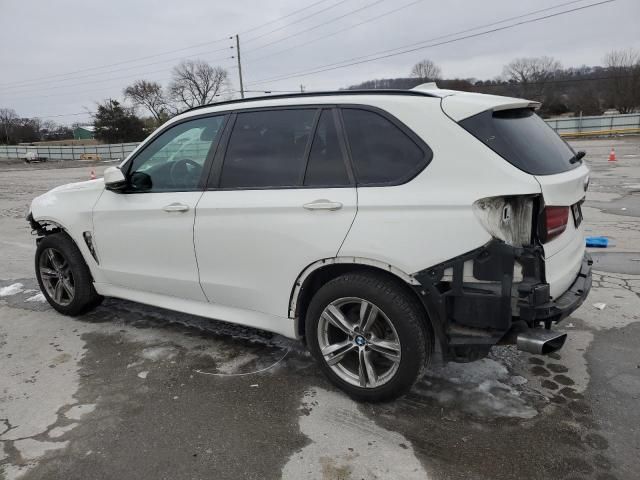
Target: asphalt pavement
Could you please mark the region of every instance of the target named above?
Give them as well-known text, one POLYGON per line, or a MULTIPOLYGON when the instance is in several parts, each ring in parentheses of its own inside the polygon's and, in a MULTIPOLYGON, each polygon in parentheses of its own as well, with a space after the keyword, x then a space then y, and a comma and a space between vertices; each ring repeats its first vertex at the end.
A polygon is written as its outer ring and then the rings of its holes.
POLYGON ((410 394, 391 403, 357 404, 328 384, 302 345, 277 335, 111 298, 93 312, 75 319, 59 315, 44 302, 33 274, 34 239, 24 218, 30 199, 56 185, 87 179, 93 167, 99 176, 107 164, 11 164, 0 164, 0 479, 351 479, 555 479, 636 480, 640 469, 640 218, 640 137, 621 137, 613 139, 572 141, 573 145, 587 151, 586 161, 593 173, 584 209, 587 234, 608 236, 614 246, 596 251, 594 287, 586 303, 561 325, 570 336, 563 350, 546 357, 517 352, 513 347, 497 347, 487 359, 467 364, 434 364, 410 394), (606 161, 611 145, 616 147, 617 163, 606 161))

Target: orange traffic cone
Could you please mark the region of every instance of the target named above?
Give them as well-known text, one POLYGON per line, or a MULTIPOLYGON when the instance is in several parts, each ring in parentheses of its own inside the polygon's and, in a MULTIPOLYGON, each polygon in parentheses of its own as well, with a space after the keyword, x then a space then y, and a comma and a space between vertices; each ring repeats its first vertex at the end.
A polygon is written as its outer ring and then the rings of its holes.
POLYGON ((96 177, 94 169, 92 169, 90 175, 90 180, 94 180, 98 177, 96 177))
POLYGON ((610 162, 614 162, 616 161, 616 157, 615 150, 612 146, 609 156, 608 161, 610 162))

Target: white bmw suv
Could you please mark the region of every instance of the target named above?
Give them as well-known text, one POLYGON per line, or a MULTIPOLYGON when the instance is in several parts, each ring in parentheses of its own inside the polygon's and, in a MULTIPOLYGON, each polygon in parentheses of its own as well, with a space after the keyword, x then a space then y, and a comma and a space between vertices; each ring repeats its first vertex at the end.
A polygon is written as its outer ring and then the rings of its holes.
POLYGON ((497 343, 517 343, 522 350, 543 354, 561 347, 566 335, 550 328, 582 304, 591 287, 591 261, 585 252, 581 207, 589 179, 582 152, 575 152, 535 114, 536 103, 520 99, 442 90, 429 83, 410 91, 346 91, 253 98, 194 108, 170 120, 139 146, 119 167, 106 169, 104 178, 59 187, 33 200, 28 220, 39 235, 35 264, 39 285, 51 305, 62 314, 78 315, 98 305, 105 295, 254 327, 304 341, 331 382, 355 398, 370 401, 390 399, 408 391, 435 352, 450 362, 480 359, 497 343))

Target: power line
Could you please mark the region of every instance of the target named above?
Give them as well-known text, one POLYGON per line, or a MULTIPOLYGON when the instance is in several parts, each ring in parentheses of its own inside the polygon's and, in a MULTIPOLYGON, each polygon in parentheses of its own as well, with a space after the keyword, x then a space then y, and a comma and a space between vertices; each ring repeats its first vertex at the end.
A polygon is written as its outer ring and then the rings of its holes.
MULTIPOLYGON (((305 46, 318 41, 352 29, 365 24, 387 16, 414 5, 425 0, 416 0, 402 6, 393 9, 358 23, 350 25, 346 27, 329 34, 321 36, 306 42, 269 54, 257 58, 252 60, 254 62, 258 62, 300 47, 305 46)), ((246 53, 251 53, 251 49, 246 53)), ((585 0, 576 0, 580 2, 585 0)))
POLYGON ((67 114, 47 115, 39 115, 35 117, 31 117, 34 118, 54 118, 71 116, 86 115, 92 115, 96 112, 90 111, 87 111, 83 112, 73 113, 67 114))
MULTIPOLYGON (((54 74, 37 78, 32 80, 45 80, 57 77, 70 75, 87 71, 95 70, 126 64, 157 57, 180 51, 196 48, 207 45, 218 43, 229 40, 229 36, 225 38, 186 47, 168 51, 162 53, 140 57, 110 64, 96 66, 59 74, 54 74)), ((0 84, 2 88, 18 84, 22 84, 29 83, 29 81, 25 82, 14 82, 7 84, 0 84)))
POLYGON ((262 28, 266 26, 277 22, 285 19, 303 11, 313 7, 319 4, 324 3, 329 0, 319 0, 307 6, 294 11, 288 14, 278 18, 262 24, 256 27, 246 30, 239 32, 239 34, 245 34, 262 28))
MULTIPOLYGON (((54 82, 64 82, 75 79, 93 77, 97 75, 103 75, 107 73, 116 73, 114 72, 129 70, 164 63, 171 61, 195 57, 226 50, 233 49, 233 46, 222 48, 207 52, 202 52, 184 57, 176 57, 169 59, 162 60, 141 65, 132 66, 114 70, 107 72, 99 72, 77 77, 65 79, 54 80, 54 82)), ((354 10, 353 10, 331 20, 311 28, 307 29, 271 43, 267 45, 272 44, 314 29, 356 12, 370 7, 384 0, 379 0, 371 4, 354 10)), ((76 83, 71 85, 59 85, 44 89, 46 90, 62 88, 68 86, 78 86, 93 83, 100 83, 104 81, 114 80, 114 77, 110 79, 76 83)), ((535 11, 523 16, 528 16, 533 14, 571 4, 581 2, 586 0, 575 0, 554 6, 535 11)), ((351 28, 371 21, 399 10, 418 2, 414 2, 397 9, 392 10, 383 14, 364 21, 347 28, 351 28)), ((49 80, 38 82, 33 82, 8 88, 21 88, 44 83, 49 84, 51 80, 49 80)), ((42 89, 32 89, 28 88, 25 90, 20 90, 14 93, 27 93, 35 91, 42 91, 42 89)), ((134 75, 142 75, 159 73, 160 69, 152 72, 140 72, 134 75)), ((513 19, 523 17, 522 16, 512 17, 496 23, 502 23, 513 19)), ((303 11, 305 9, 301 9, 288 15, 280 18, 285 18, 292 15, 297 12, 303 11)), ((327 36, 331 36, 346 30, 347 29, 342 29, 327 36)), ((209 61, 216 61, 225 59, 228 57, 222 57, 209 61)), ((303 44, 302 45, 314 42, 324 37, 319 38, 303 44)), ((269 55, 257 59, 258 61, 273 55, 269 55)), ((316 2, 310 6, 316 5, 323 2, 316 2)), ((266 45, 253 49, 255 50, 262 48, 266 45)), ((483 27, 493 25, 494 24, 484 25, 483 27)), ((456 34, 466 32, 464 31, 458 32, 456 34)), ((281 53, 284 51, 274 53, 277 54, 281 53)), ((344 62, 339 62, 334 65, 336 65, 344 62)), ((455 34, 451 34, 446 36, 447 37, 455 34)), ((478 27, 472 30, 474 30, 482 27, 478 27)), ((365 57, 356 57, 360 59, 365 57)), ((116 77, 116 79, 125 77, 116 77)), ((437 37, 441 39, 445 37, 437 37)), ((259 28, 261 27, 257 27, 253 30, 259 28)), ((298 48, 296 46, 291 48, 298 48)))
POLYGON ((366 9, 370 8, 386 0, 375 0, 375 1, 345 13, 341 15, 324 22, 289 35, 284 37, 259 46, 247 51, 247 53, 255 51, 283 41, 294 37, 307 32, 314 30, 323 26, 334 22, 345 17, 366 9))
MULTIPOLYGON (((0 84, 0 88, 18 85, 28 84, 34 81, 43 80, 50 80, 54 78, 67 76, 94 70, 99 70, 107 68, 159 57, 169 54, 219 43, 230 40, 233 36, 229 35, 222 38, 206 42, 190 45, 189 46, 162 52, 156 54, 133 58, 113 63, 94 66, 68 72, 43 76, 32 79, 26 82, 19 81, 0 84)), ((329 0, 320 0, 281 17, 259 25, 241 33, 246 33, 257 30, 271 24, 277 22, 329 0)))
MULTIPOLYGON (((63 88, 67 88, 99 83, 109 82, 115 80, 131 79, 145 75, 151 75, 159 73, 166 73, 168 69, 164 68, 158 70, 143 72, 131 73, 123 76, 79 82, 79 83, 59 85, 40 89, 34 89, 15 92, 15 94, 21 95, 28 94, 31 92, 37 92, 54 90, 63 88)), ((211 61, 224 60, 234 58, 232 57, 222 57, 211 61)))
MULTIPOLYGON (((315 29, 339 19, 368 8, 369 8, 385 0, 377 0, 369 4, 350 11, 331 20, 312 27, 267 44, 270 45, 315 29)), ((163 63, 170 61, 193 57, 203 55, 200 53, 185 57, 181 57, 154 62, 138 66, 127 67, 107 72, 99 72, 79 77, 56 80, 59 82, 64 82, 78 78, 84 78, 127 70, 163 63)), ((126 77, 117 77, 106 80, 96 80, 71 84, 59 85, 46 88, 45 90, 57 89, 67 87, 79 86, 88 84, 99 83, 120 78, 128 78, 126 77)), ((342 0, 324 9, 318 11, 312 14, 297 20, 277 29, 272 30, 261 36, 266 35, 275 31, 316 15, 348 0, 342 0)), ((20 85, 7 88, 17 88, 30 87, 40 83, 49 83, 49 81, 43 81, 39 82, 31 82, 32 85, 20 85)), ((42 91, 42 89, 32 89, 28 88, 25 90, 19 90, 14 93, 28 93, 34 91, 42 91)), ((149 72, 140 72, 134 75, 138 76, 149 74, 159 73, 160 70, 149 72)), ((226 50, 227 48, 215 50, 209 53, 226 50)), ((224 60, 228 57, 224 57, 210 61, 224 60)), ((261 46, 254 49, 255 50, 265 47, 261 46)), ((316 2, 314 5, 322 2, 316 2)), ((260 37, 254 37, 253 40, 260 37)), ((229 48, 233 49, 233 45, 229 48)))
MULTIPOLYGON (((206 52, 202 52, 184 57, 183 56, 140 65, 131 66, 106 72, 97 72, 77 77, 62 78, 52 81, 56 82, 64 82, 81 78, 87 78, 105 74, 145 67, 177 60, 181 60, 185 58, 190 58, 235 48, 232 45, 231 46, 206 52)), ((314 13, 259 36, 248 41, 250 41, 286 27, 320 13, 348 0, 342 0, 314 13)), ((46 78, 45 80, 37 81, 32 81, 12 86, 4 87, 10 89, 20 89, 35 86, 39 84, 47 84, 51 83, 51 78, 46 78)), ((267 23, 247 31, 254 31, 268 24, 276 22, 312 7, 318 4, 323 3, 328 0, 322 0, 312 4, 309 6, 295 11, 289 14, 267 23)), ((65 86, 75 86, 90 83, 100 83, 100 81, 86 82, 78 83, 71 85, 61 85, 50 88, 61 88, 65 86)), ((180 51, 204 45, 210 42, 192 47, 186 47, 182 49, 172 50, 175 51, 180 51)), ((26 90, 20 90, 15 93, 25 93, 36 90, 27 88, 26 90)), ((157 73, 157 71, 152 72, 141 72, 136 75, 143 75, 153 73, 157 73)), ((224 57, 210 61, 216 61, 228 58, 224 57)), ((150 57, 157 57, 165 54, 159 54, 150 57)), ((122 64, 128 62, 118 62, 122 64)), ((230 40, 235 37, 229 37, 230 40)))
POLYGON ((373 54, 355 57, 339 62, 324 65, 323 67, 337 65, 354 60, 365 59, 363 58, 396 51, 403 48, 412 47, 462 34, 497 25, 510 21, 531 16, 542 12, 559 8, 573 4, 583 2, 587 0, 573 0, 550 7, 544 9, 536 10, 516 16, 507 18, 494 22, 463 30, 414 43, 377 52, 373 54))
MULTIPOLYGON (((233 46, 226 48, 203 52, 186 56, 176 57, 140 65, 135 65, 105 72, 98 72, 76 77, 72 77, 64 79, 54 80, 52 82, 64 82, 77 79, 93 77, 98 75, 102 75, 140 68, 180 60, 207 55, 227 50, 232 50, 233 46)), ((41 84, 49 84, 50 80, 45 80, 26 85, 17 85, 13 87, 5 87, 10 89, 27 87, 27 91, 34 91, 28 88, 41 84)), ((221 57, 209 61, 213 62, 233 57, 221 57)), ((142 72, 135 75, 144 75, 146 72, 142 72)), ((14 93, 23 93, 23 91, 18 91, 14 93)), ((51 87, 54 88, 58 88, 61 86, 51 87)))
MULTIPOLYGON (((262 56, 252 60, 254 62, 263 60, 309 44, 351 29, 378 19, 423 1, 424 0, 417 0, 408 4, 355 24, 327 35, 297 45, 274 53, 262 56)), ((530 16, 542 12, 559 8, 577 3, 582 3, 588 0, 573 0, 550 7, 530 12, 529 13, 507 18, 500 21, 487 24, 470 29, 464 30, 450 34, 433 38, 429 40, 416 43, 409 45, 410 46, 424 43, 429 41, 433 41, 449 37, 500 24, 509 21, 530 16)), ((403 47, 387 50, 381 53, 393 51, 403 47)), ((246 53, 249 53, 253 50, 250 50, 246 53)))
POLYGON ((303 21, 307 19, 329 10, 346 2, 350 0, 339 0, 339 1, 329 6, 315 12, 307 16, 294 21, 287 24, 283 26, 281 26, 269 31, 248 39, 244 42, 251 42, 264 37, 288 27, 295 24, 303 21))
MULTIPOLYGON (((543 16, 488 30, 436 43, 403 50, 394 53, 384 54, 382 53, 407 47, 398 47, 394 49, 383 51, 330 64, 319 66, 312 69, 299 71, 257 81, 247 83, 247 85, 254 85, 268 83, 281 80, 295 78, 308 75, 315 74, 361 64, 381 59, 388 58, 442 45, 461 41, 466 39, 473 38, 504 30, 510 29, 518 26, 539 21, 608 3, 613 2, 617 0, 604 0, 599 2, 543 16), (361 59, 373 56, 373 58, 362 60, 361 59)), ((426 40, 413 45, 425 43, 431 40, 426 40)), ((496 23, 504 23, 504 20, 496 23)))

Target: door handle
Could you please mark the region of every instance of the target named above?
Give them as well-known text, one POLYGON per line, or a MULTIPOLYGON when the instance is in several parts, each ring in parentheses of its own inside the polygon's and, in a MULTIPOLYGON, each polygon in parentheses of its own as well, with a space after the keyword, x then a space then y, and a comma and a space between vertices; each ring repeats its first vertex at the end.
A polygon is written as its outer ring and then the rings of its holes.
POLYGON ((309 203, 304 204, 303 207, 308 210, 328 210, 333 211, 338 210, 342 208, 343 204, 339 202, 335 202, 328 200, 324 199, 320 199, 309 203))
POLYGON ((166 212, 185 212, 189 210, 189 206, 185 204, 179 203, 176 203, 178 202, 167 205, 162 209, 166 212))

